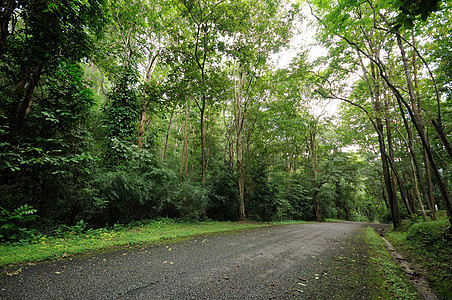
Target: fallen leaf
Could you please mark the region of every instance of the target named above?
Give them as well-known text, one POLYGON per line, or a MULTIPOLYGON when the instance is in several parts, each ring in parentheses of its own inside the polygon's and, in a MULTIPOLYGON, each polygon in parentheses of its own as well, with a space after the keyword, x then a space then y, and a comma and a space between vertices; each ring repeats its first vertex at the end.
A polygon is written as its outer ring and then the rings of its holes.
POLYGON ((273 281, 272 283, 268 284, 270 283, 265 283, 266 286, 274 286, 275 284, 273 281))
POLYGON ((168 262, 169 261, 164 261, 163 264, 167 264, 168 262))
POLYGON ((60 274, 62 273, 60 272, 55 272, 55 274, 59 275, 60 274))
POLYGON ((123 253, 122 255, 124 256, 128 254, 129 253, 123 253))
POLYGON ((6 273, 8 276, 12 276, 17 275, 21 273, 23 267, 21 267, 21 268, 13 272, 10 272, 6 271, 6 273))
POLYGON ((308 280, 300 277, 296 277, 300 280, 303 281, 308 282, 308 280))
POLYGON ((298 285, 305 286, 306 286, 306 284, 299 282, 298 285))

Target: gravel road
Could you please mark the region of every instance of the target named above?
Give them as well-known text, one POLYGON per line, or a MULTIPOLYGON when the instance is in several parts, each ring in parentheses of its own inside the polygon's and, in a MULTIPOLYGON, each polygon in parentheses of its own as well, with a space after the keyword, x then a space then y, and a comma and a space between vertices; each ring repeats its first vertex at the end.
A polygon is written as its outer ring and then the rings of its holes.
POLYGON ((90 256, 82 256, 67 260, 47 262, 24 266, 21 273, 15 276, 1 276, 0 281, 0 299, 297 299, 328 299, 332 289, 336 296, 342 287, 348 296, 342 299, 357 299, 366 297, 366 283, 360 281, 361 275, 353 279, 351 284, 335 277, 343 276, 342 272, 353 272, 353 269, 364 269, 367 261, 361 223, 316 223, 275 226, 224 234, 201 236, 177 243, 162 244, 122 249, 117 251, 90 256))

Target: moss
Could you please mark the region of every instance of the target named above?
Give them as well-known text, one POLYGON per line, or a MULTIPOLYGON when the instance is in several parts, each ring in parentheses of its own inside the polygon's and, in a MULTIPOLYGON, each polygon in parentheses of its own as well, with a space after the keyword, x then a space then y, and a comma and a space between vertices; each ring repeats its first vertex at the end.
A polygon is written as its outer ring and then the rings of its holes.
POLYGON ((405 277, 400 267, 391 257, 387 251, 383 241, 375 231, 373 228, 368 227, 366 230, 366 240, 370 248, 371 261, 373 262, 375 273, 375 280, 380 281, 379 283, 385 290, 387 295, 383 298, 396 299, 420 299, 415 290, 415 289, 405 277))
POLYGON ((386 237, 397 249, 416 263, 422 265, 426 273, 425 275, 436 294, 443 299, 452 299, 452 239, 448 234, 447 228, 449 225, 446 215, 439 221, 422 222, 414 224, 404 232, 389 232, 386 237))

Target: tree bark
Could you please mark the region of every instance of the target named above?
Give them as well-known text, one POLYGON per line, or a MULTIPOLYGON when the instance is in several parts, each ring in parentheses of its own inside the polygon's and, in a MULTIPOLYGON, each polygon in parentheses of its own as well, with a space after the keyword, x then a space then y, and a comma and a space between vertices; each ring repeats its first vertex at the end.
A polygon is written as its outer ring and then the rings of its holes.
POLYGON ((13 25, 11 29, 14 30, 15 25, 16 21, 11 22, 12 17, 18 3, 18 1, 14 0, 7 0, 5 5, 5 1, 2 1, 3 8, 3 12, 0 16, 0 55, 4 54, 6 41, 10 33, 9 29, 12 22, 13 25))
MULTIPOLYGON (((437 179, 440 189, 442 195, 445 201, 446 207, 450 222, 452 225, 452 208, 448 189, 436 165, 430 145, 427 140, 425 131, 422 120, 416 110, 411 109, 411 108, 395 86, 390 83, 389 79, 383 76, 392 90, 396 96, 397 100, 399 101, 399 105, 403 104, 409 112, 410 117, 416 128, 421 139, 423 147, 426 151, 432 167, 434 174, 437 179)), ((414 99, 414 95, 413 91, 411 78, 409 75, 408 63, 407 62, 405 50, 402 43, 401 38, 399 33, 397 31, 396 35, 398 44, 400 50, 405 72, 407 79, 407 83, 409 87, 410 99, 414 99)), ((439 134, 438 130, 442 130, 441 124, 437 124, 435 128, 439 134)), ((451 158, 452 158, 452 151, 446 148, 451 158)), ((383 68, 381 68, 381 74, 383 75, 383 68)), ((437 121, 441 121, 440 119, 437 121)))
POLYGON ((168 126, 167 127, 165 142, 164 152, 163 155, 163 159, 166 159, 166 156, 168 147, 169 133, 171 128, 172 122, 173 117, 174 113, 176 107, 174 106, 172 110, 168 126))
MULTIPOLYGON (((138 137, 137 144, 140 150, 142 148, 143 144, 143 140, 145 129, 145 125, 147 121, 147 111, 146 94, 144 89, 141 98, 141 104, 142 110, 140 114, 140 122, 138 132, 138 137)), ((147 68, 146 69, 146 73, 144 83, 147 84, 149 83, 152 75, 155 69, 156 64, 157 64, 158 55, 157 53, 150 61, 147 68)))
POLYGON ((184 173, 184 166, 185 168, 185 174, 187 177, 188 173, 188 143, 189 129, 190 107, 191 103, 189 98, 187 98, 185 108, 185 118, 183 130, 183 143, 181 156, 180 171, 179 176, 180 174, 180 176, 181 181, 184 173))
POLYGON ((342 220, 341 203, 341 194, 339 181, 337 181, 335 182, 336 196, 336 202, 337 214, 337 218, 340 220, 342 220))

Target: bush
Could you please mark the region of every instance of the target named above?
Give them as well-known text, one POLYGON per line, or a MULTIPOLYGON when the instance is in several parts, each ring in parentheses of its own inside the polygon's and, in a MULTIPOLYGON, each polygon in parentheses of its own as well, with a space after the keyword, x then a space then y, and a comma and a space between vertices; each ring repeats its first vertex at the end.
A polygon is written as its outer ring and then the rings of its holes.
POLYGON ((36 237, 37 233, 36 230, 30 230, 25 227, 26 223, 29 223, 35 220, 37 216, 34 214, 38 211, 31 206, 25 204, 17 208, 12 212, 10 212, 0 206, 0 241, 15 242, 19 241, 21 242, 30 240, 36 237))
POLYGON ((76 223, 76 225, 72 226, 63 225, 59 226, 57 230, 55 230, 55 234, 54 232, 55 237, 66 238, 64 237, 80 235, 86 231, 87 227, 88 224, 82 220, 81 220, 76 223))
POLYGON ((202 215, 205 214, 208 201, 208 190, 201 187, 199 183, 193 182, 189 180, 186 180, 175 186, 171 199, 172 203, 176 206, 176 208, 180 213, 181 217, 188 218, 198 218, 202 215))
POLYGON ((452 292, 450 284, 452 281, 452 258, 451 254, 452 244, 452 237, 449 232, 448 228, 449 224, 448 219, 444 218, 437 221, 424 222, 413 224, 406 234, 406 244, 416 253, 415 258, 421 263, 427 271, 427 277, 438 296, 444 299, 452 299, 452 292))
POLYGON ((314 220, 314 207, 312 199, 312 191, 306 183, 302 181, 293 181, 290 186, 290 188, 286 188, 284 192, 280 197, 285 200, 281 202, 287 204, 283 206, 284 210, 282 216, 288 219, 301 220, 314 220))
POLYGON ((447 219, 443 219, 438 221, 424 222, 413 224, 407 233, 407 240, 411 243, 417 245, 422 248, 423 247, 434 247, 446 242, 447 228, 449 224, 447 219))
POLYGON ((217 168, 209 181, 209 205, 207 211, 208 216, 214 220, 227 221, 237 220, 238 218, 239 196, 237 180, 236 176, 232 175, 226 168, 217 168))
POLYGON ((392 222, 392 218, 391 213, 390 211, 386 211, 379 217, 379 221, 382 223, 384 223, 388 224, 392 222))

